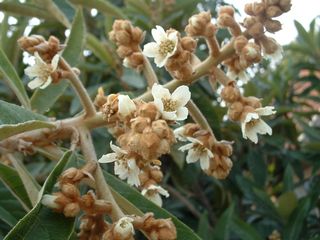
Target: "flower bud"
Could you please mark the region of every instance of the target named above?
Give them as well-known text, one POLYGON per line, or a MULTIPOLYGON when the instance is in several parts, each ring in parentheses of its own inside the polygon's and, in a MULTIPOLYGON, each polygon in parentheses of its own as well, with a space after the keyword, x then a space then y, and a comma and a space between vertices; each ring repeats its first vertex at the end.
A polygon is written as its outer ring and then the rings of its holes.
POLYGON ((129 240, 134 234, 135 233, 133 225, 132 226, 133 219, 129 217, 122 217, 122 218, 118 220, 118 221, 115 225, 113 231, 114 239, 129 240))
POLYGON ((251 26, 248 29, 248 33, 254 38, 260 38, 264 33, 264 27, 261 22, 257 22, 255 23, 251 26))
POLYGON ((80 208, 79 204, 74 202, 75 203, 70 203, 66 205, 63 211, 64 215, 67 217, 76 217, 79 213, 81 209, 80 208))
POLYGON ((273 5, 274 6, 269 6, 266 10, 266 16, 270 18, 277 17, 281 15, 283 13, 281 9, 277 6, 273 5))
POLYGON ((238 101, 233 103, 229 106, 228 111, 228 116, 230 120, 235 121, 241 120, 240 119, 240 117, 243 110, 243 104, 240 102, 238 101))
POLYGON ((223 100, 229 103, 232 103, 238 100, 240 96, 240 92, 239 89, 232 84, 226 86, 222 89, 221 96, 223 100))
POLYGON ((255 97, 249 96, 251 97, 244 97, 243 100, 245 104, 254 108, 260 108, 262 106, 261 103, 261 99, 255 97))
POLYGON ((277 20, 268 19, 265 23, 265 27, 268 32, 273 33, 274 33, 281 30, 282 29, 281 22, 277 20))
POLYGON ((149 103, 141 104, 143 105, 139 106, 137 115, 142 117, 149 118, 152 122, 160 117, 160 115, 159 111, 154 103, 150 102, 149 103))
POLYGON ((245 13, 251 16, 254 16, 255 15, 253 9, 253 3, 247 3, 246 5, 245 3, 244 9, 245 13))
POLYGON ((220 7, 219 11, 219 15, 224 14, 226 14, 233 18, 234 16, 234 8, 231 6, 224 6, 220 7))
POLYGON ((245 46, 248 43, 248 39, 244 36, 241 35, 241 36, 236 37, 236 38, 234 42, 234 47, 237 53, 239 54, 241 51, 245 46))
POLYGON ((190 52, 194 52, 197 45, 197 43, 193 38, 189 37, 183 37, 181 40, 181 44, 182 48, 190 52))
POLYGON ((141 133, 145 130, 150 126, 150 122, 151 122, 149 118, 142 117, 138 117, 134 119, 131 124, 131 128, 134 132, 141 133))
POLYGON ((264 11, 265 9, 265 5, 262 3, 254 2, 253 5, 252 10, 255 16, 261 15, 264 11))
POLYGON ((280 1, 279 5, 282 11, 284 12, 288 12, 291 8, 292 4, 291 5, 291 0, 280 0, 280 1))
POLYGON ((76 198, 80 197, 80 193, 78 189, 75 185, 68 183, 67 184, 63 184, 61 187, 61 192, 67 197, 73 199, 78 199, 76 198))
POLYGON ((278 5, 280 1, 281 0, 267 0, 267 4, 270 5, 278 5))

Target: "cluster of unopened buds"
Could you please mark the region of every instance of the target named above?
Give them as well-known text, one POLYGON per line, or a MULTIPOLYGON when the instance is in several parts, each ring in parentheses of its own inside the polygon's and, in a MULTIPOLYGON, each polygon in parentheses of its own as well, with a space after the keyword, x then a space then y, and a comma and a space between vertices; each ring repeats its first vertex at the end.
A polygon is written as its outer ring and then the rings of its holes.
MULTIPOLYGON (((131 185, 137 187, 146 198, 161 206, 162 202, 161 196, 168 197, 169 193, 161 186, 163 175, 160 156, 170 153, 171 146, 178 141, 187 142, 179 150, 187 152, 186 163, 199 162, 202 170, 208 175, 222 180, 227 177, 233 165, 230 158, 232 153, 232 142, 217 140, 211 131, 195 119, 195 123, 188 123, 174 129, 177 123, 186 120, 189 114, 187 106, 191 99, 191 93, 187 85, 197 78, 194 76, 208 75, 222 84, 221 99, 227 104, 229 120, 240 122, 243 137, 257 143, 259 134, 272 134, 272 130, 260 117, 275 114, 273 106, 262 107, 261 100, 255 97, 243 97, 237 83, 237 79, 246 84, 249 78, 245 70, 253 64, 260 62, 264 56, 278 60, 282 53, 282 47, 272 38, 267 36, 265 32, 275 33, 281 29, 281 23, 274 18, 289 10, 291 5, 289 0, 263 0, 245 5, 245 11, 249 16, 240 24, 234 18, 234 9, 228 5, 220 8, 216 24, 212 23, 210 12, 202 12, 191 17, 185 29, 186 37, 174 29, 164 30, 160 25, 150 31, 155 42, 147 43, 141 50, 140 45, 144 40, 146 34, 127 20, 116 20, 108 37, 117 45, 117 53, 122 60, 125 67, 132 68, 140 72, 152 67, 146 57, 153 58, 157 67, 165 67, 171 76, 178 82, 178 86, 170 90, 154 81, 150 87, 153 100, 148 102, 140 99, 131 99, 128 95, 112 94, 105 96, 103 88, 99 88, 94 104, 102 114, 104 123, 116 140, 116 144, 109 142, 113 152, 104 155, 99 159, 99 163, 114 163, 114 174, 131 185), (219 28, 227 28, 232 36, 229 46, 229 56, 221 56, 223 52, 215 36, 219 28), (203 64, 194 53, 197 46, 197 38, 204 38, 209 49, 209 60, 203 64), (216 66, 209 66, 210 69, 199 69, 208 62, 221 57, 228 70, 226 74, 216 66)), ((126 216, 110 224, 105 222, 103 216, 111 214, 112 206, 107 201, 97 199, 93 191, 81 196, 78 187, 80 182, 94 181, 91 174, 95 169, 90 165, 86 165, 81 169, 69 169, 62 174, 58 183, 60 191, 52 195, 45 195, 41 202, 68 217, 74 217, 82 211, 86 214, 81 219, 79 239, 99 239, 87 237, 96 232, 103 239, 133 239, 134 229, 141 230, 153 239, 164 239, 168 240, 176 238, 175 227, 169 219, 155 219, 152 214, 147 214, 142 217, 126 216)), ((19 42, 22 48, 35 56, 35 65, 27 68, 24 73, 35 79, 28 84, 31 89, 47 87, 50 83, 56 83, 69 74, 59 62, 61 58, 59 51, 64 48, 55 37, 51 37, 47 42, 40 36, 23 37, 19 42)), ((79 75, 79 70, 73 69, 75 75, 79 75)))

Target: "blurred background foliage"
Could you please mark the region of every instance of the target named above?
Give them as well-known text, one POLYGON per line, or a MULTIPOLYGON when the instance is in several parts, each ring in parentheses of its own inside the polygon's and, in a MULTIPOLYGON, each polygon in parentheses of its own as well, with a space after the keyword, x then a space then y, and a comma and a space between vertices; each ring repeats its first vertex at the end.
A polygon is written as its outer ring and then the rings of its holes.
MULTIPOLYGON (((290 44, 285 47, 284 60, 276 66, 266 60, 251 70, 252 80, 243 87, 244 95, 263 98, 263 105, 275 105, 278 114, 269 122, 273 129, 273 136, 262 136, 257 145, 242 139, 240 126, 225 119, 226 109, 221 102, 217 91, 213 91, 205 78, 191 87, 193 99, 207 118, 218 139, 234 141, 233 168, 229 177, 223 181, 219 181, 202 173, 198 165, 185 165, 185 155, 177 151, 178 145, 174 148, 171 155, 165 156, 163 168, 165 173, 164 187, 168 189, 172 196, 164 201, 164 207, 197 232, 202 239, 283 239, 291 240, 320 239, 320 178, 319 174, 320 162, 320 95, 320 32, 315 20, 311 22, 309 32, 296 22, 298 37, 290 44)), ((0 45, 26 84, 27 80, 23 72, 28 57, 19 50, 16 40, 24 34, 55 35, 63 42, 70 32, 66 28, 75 16, 75 6, 82 5, 87 31, 84 51, 76 66, 81 70, 81 78, 93 99, 98 89, 101 85, 107 94, 117 92, 126 92, 135 97, 145 91, 146 83, 142 76, 132 70, 123 68, 120 60, 115 53, 115 47, 107 38, 114 19, 125 17, 146 31, 146 42, 151 40, 150 31, 156 24, 167 28, 172 27, 182 32, 190 16, 198 11, 209 10, 215 18, 217 8, 225 2, 218 0, 117 0, 110 2, 103 0, 38 0, 16 1, 0 1, 0 10, 4 15, 0 28, 0 45), (49 12, 52 6, 59 8, 67 19, 60 18, 49 12)), ((72 116, 80 111, 80 104, 71 88, 62 88, 53 107, 38 107, 32 100, 47 101, 45 97, 39 98, 30 91, 28 93, 35 110, 49 117, 62 118, 72 116)), ((0 190, 0 240, 16 222, 24 215, 13 196, 1 182, 0 190), (14 219, 3 221, 6 211, 13 210, 14 219)), ((55 164, 38 154, 24 158, 25 165, 41 185, 55 164)), ((108 142, 112 139, 105 129, 95 129, 94 134, 95 147, 99 156, 109 151, 108 142)), ((0 81, 0 100, 18 104, 17 99, 4 82, 0 81)), ((208 53, 205 44, 200 39, 197 54, 203 60, 208 53)), ((169 81, 170 77, 164 70, 155 68, 162 84, 169 81)), ((228 36, 228 32, 220 30, 218 36, 220 43, 228 36)))

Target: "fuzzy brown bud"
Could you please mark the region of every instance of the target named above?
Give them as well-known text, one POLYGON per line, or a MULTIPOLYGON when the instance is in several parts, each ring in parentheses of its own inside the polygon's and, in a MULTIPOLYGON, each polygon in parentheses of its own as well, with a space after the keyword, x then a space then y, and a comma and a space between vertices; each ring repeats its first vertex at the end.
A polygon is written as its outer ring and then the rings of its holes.
POLYGON ((135 70, 140 71, 142 70, 144 66, 144 62, 145 60, 143 54, 140 52, 134 52, 129 56, 124 58, 123 63, 124 66, 130 68, 137 69, 135 70))
POLYGON ((265 22, 265 27, 268 32, 273 33, 274 33, 281 30, 282 28, 281 22, 277 20, 273 20, 269 19, 265 22))
POLYGON ((254 16, 255 15, 253 9, 253 3, 247 3, 246 5, 245 3, 244 9, 245 13, 251 16, 254 16))
POLYGON ((223 6, 221 7, 220 7, 219 11, 219 15, 222 14, 226 14, 230 16, 230 17, 234 17, 234 12, 235 12, 233 7, 231 6, 223 6))
POLYGON ((63 184, 61 187, 61 192, 67 197, 71 199, 76 199, 80 197, 80 193, 78 189, 75 185, 68 183, 67 184, 63 184))
POLYGON ((274 6, 269 6, 266 10, 266 16, 270 18, 276 17, 280 16, 283 12, 278 6, 272 5, 274 6))
POLYGON ((244 96, 243 101, 245 104, 254 108, 258 108, 262 107, 261 103, 261 99, 255 97, 249 96, 251 97, 245 97, 244 96))
POLYGON ((265 10, 265 5, 262 3, 254 2, 253 5, 252 10, 255 16, 261 15, 265 10))
POLYGON ((234 43, 234 47, 237 53, 239 54, 244 47, 245 47, 248 42, 248 39, 244 36, 240 35, 242 36, 238 36, 235 40, 234 43))
POLYGON ((230 82, 232 83, 224 87, 221 93, 221 96, 223 100, 229 103, 232 103, 238 100, 241 95, 239 89, 235 86, 234 82, 230 82))
POLYGON ((279 5, 282 11, 284 12, 288 12, 291 8, 292 4, 291 5, 291 0, 280 0, 279 5))
POLYGON ((155 104, 151 102, 147 103, 145 103, 140 105, 138 109, 137 114, 139 116, 149 118, 152 122, 160 117, 160 113, 155 104))
POLYGON ((195 41, 193 38, 189 37, 183 37, 180 42, 183 49, 184 49, 190 52, 194 52, 197 45, 196 39, 195 41))
POLYGON ((248 33, 254 38, 261 38, 259 37, 263 36, 264 32, 264 27, 262 23, 258 22, 255 23, 251 26, 248 28, 248 33))
POLYGON ((229 106, 228 111, 228 116, 230 120, 235 121, 239 121, 240 119, 241 114, 243 110, 243 104, 240 102, 238 101, 233 103, 229 106))
POLYGON ((72 203, 70 203, 66 205, 63 211, 64 215, 67 217, 75 217, 79 214, 80 210, 80 207, 78 203, 74 202, 72 203))

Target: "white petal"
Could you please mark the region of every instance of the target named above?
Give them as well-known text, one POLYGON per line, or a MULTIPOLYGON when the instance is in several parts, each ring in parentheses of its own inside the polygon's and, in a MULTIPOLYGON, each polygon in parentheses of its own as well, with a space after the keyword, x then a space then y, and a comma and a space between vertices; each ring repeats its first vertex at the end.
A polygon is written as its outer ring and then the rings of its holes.
POLYGON ((148 195, 146 195, 147 200, 148 199, 154 203, 158 206, 161 207, 163 203, 162 199, 160 195, 161 194, 155 193, 154 194, 148 195))
POLYGON ((187 104, 191 97, 191 93, 188 86, 183 85, 181 86, 180 86, 173 92, 171 97, 172 99, 172 100, 176 101, 179 107, 181 106, 185 106, 187 104))
POLYGON ((256 131, 260 134, 267 134, 272 135, 272 129, 267 123, 262 120, 258 121, 260 122, 257 122, 256 126, 254 127, 256 127, 256 131))
POLYGON ((170 98, 171 96, 170 92, 166 87, 165 89, 162 85, 156 84, 154 84, 152 88, 152 94, 154 99, 170 98))
POLYGON ((154 39, 157 43, 159 43, 164 40, 166 40, 167 36, 165 31, 162 27, 157 25, 156 28, 152 29, 151 32, 152 35, 154 39))
POLYGON ((52 70, 53 71, 55 71, 57 69, 60 58, 59 54, 56 54, 53 58, 51 62, 52 70))
POLYGON ((115 153, 108 153, 110 154, 106 154, 101 157, 98 161, 101 163, 111 163, 116 161, 117 159, 117 154, 115 153))
POLYGON ((200 166, 202 170, 206 170, 209 169, 210 163, 210 159, 208 155, 206 154, 202 154, 200 157, 200 166))
POLYGON ((149 43, 148 43, 144 45, 143 53, 145 56, 155 58, 158 53, 159 49, 159 47, 157 43, 153 42, 149 43))
POLYGON ((179 148, 180 151, 184 151, 189 150, 195 145, 193 143, 189 143, 185 145, 184 145, 179 148))
POLYGON ((119 155, 120 154, 127 154, 127 152, 119 147, 113 144, 111 140, 110 143, 110 147, 112 150, 114 152, 119 155))
POLYGON ((181 121, 187 119, 188 115, 188 109, 185 107, 181 107, 177 109, 177 113, 176 114, 177 116, 176 120, 181 121))
POLYGON ((43 83, 44 84, 40 86, 40 89, 44 89, 49 86, 52 82, 52 78, 50 75, 47 80, 43 83))
POLYGON ((136 106, 134 102, 132 101, 128 95, 119 95, 118 98, 118 111, 120 114, 120 115, 124 116, 124 117, 129 115, 136 110, 136 106))
POLYGON ((155 98, 154 101, 155 106, 156 106, 160 113, 161 111, 161 114, 164 110, 164 108, 162 100, 158 98, 155 98))
POLYGON ((257 144, 258 140, 257 132, 256 131, 254 127, 246 127, 245 132, 245 136, 250 140, 256 144, 257 144))
POLYGON ((162 118, 166 120, 170 120, 173 121, 177 120, 177 116, 176 111, 170 112, 163 111, 162 114, 162 118))
POLYGON ((198 151, 197 151, 192 148, 192 149, 189 150, 186 158, 186 162, 189 163, 193 163, 199 160, 200 156, 198 151))
POLYGON ((35 65, 43 66, 47 66, 47 63, 43 61, 41 57, 39 56, 38 52, 36 52, 34 53, 35 59, 35 65))
POLYGON ((241 127, 242 135, 244 139, 247 139, 246 132, 246 123, 245 122, 241 122, 241 127))
POLYGON ((54 208, 57 209, 59 208, 59 206, 55 201, 57 198, 57 196, 52 195, 48 194, 44 194, 46 195, 43 195, 41 202, 44 205, 50 208, 54 208))
POLYGON ((43 80, 39 78, 35 78, 35 79, 31 81, 28 83, 28 87, 31 89, 34 89, 39 87, 43 84, 43 80))
POLYGON ((176 128, 174 131, 175 138, 176 138, 181 141, 187 141, 187 139, 185 135, 184 134, 185 129, 183 125, 182 127, 176 128))
POLYGON ((244 122, 247 123, 253 120, 253 119, 256 120, 260 118, 258 114, 253 112, 249 112, 249 114, 248 112, 245 118, 244 122))
POLYGON ((276 111, 274 111, 274 106, 265 106, 267 107, 257 108, 256 107, 255 112, 258 113, 259 116, 266 116, 271 115, 276 113, 276 111))
POLYGON ((39 76, 39 67, 36 65, 32 66, 30 66, 25 69, 24 71, 27 76, 31 78, 39 76))
POLYGON ((157 54, 155 57, 154 61, 155 61, 156 66, 160 68, 164 66, 165 65, 167 61, 170 56, 168 56, 168 54, 164 56, 160 54, 157 54))

